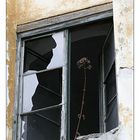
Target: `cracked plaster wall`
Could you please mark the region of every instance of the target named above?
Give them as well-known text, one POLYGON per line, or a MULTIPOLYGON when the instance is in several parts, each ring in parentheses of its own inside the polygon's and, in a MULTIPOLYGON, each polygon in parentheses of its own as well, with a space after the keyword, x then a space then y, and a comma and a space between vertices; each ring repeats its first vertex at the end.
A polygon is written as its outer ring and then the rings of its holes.
MULTIPOLYGON (((118 82, 119 106, 120 122, 121 122, 119 131, 113 137, 110 131, 108 134, 104 134, 100 137, 95 139, 100 139, 109 140, 107 139, 116 140, 132 140, 133 134, 132 130, 133 126, 133 93, 133 52, 133 27, 132 29, 133 23, 133 0, 114 0, 113 2, 114 16, 115 38, 116 51, 117 71, 118 82)), ((62 0, 46 0, 48 1, 42 0, 7 0, 7 78, 7 119, 7 140, 12 140, 12 126, 13 116, 14 94, 14 83, 15 71, 16 49, 16 28, 18 24, 22 24, 40 19, 57 15, 82 9, 96 5, 97 5, 113 1, 111 0, 68 0, 70 1, 62 0)), ((90 137, 89 140, 95 140, 90 137)))

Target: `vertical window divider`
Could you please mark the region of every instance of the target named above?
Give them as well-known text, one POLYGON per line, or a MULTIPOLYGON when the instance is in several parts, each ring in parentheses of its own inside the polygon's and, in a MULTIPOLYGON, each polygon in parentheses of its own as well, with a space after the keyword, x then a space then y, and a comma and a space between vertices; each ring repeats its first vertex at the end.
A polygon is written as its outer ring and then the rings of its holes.
POLYGON ((104 53, 103 49, 104 51, 104 47, 102 50, 101 61, 101 67, 102 71, 101 75, 101 79, 102 83, 101 81, 102 85, 101 83, 102 88, 101 95, 101 101, 102 101, 101 105, 102 119, 101 117, 102 123, 102 128, 101 132, 104 133, 106 132, 106 125, 105 121, 106 117, 106 109, 105 105, 106 107, 105 102, 105 92, 104 77, 104 55, 103 51, 104 53))
POLYGON ((104 81, 105 81, 104 66, 104 50, 110 34, 111 34, 112 28, 113 30, 113 25, 111 25, 108 31, 108 33, 103 45, 101 55, 101 72, 102 70, 101 75, 101 90, 102 88, 100 95, 101 95, 100 100, 100 105, 101 103, 100 108, 100 112, 102 113, 99 113, 103 116, 100 117, 100 124, 101 128, 100 129, 101 133, 105 133, 106 131, 106 122, 105 124, 106 116, 106 103, 105 98, 106 100, 105 96, 106 98, 105 91, 105 86, 104 81))
POLYGON ((20 115, 22 113, 23 103, 23 96, 22 98, 23 94, 22 96, 23 90, 23 76, 24 62, 24 53, 25 47, 25 43, 22 39, 21 44, 21 49, 20 56, 21 60, 20 65, 20 72, 19 76, 20 74, 19 78, 20 76, 19 83, 19 90, 18 95, 19 93, 18 102, 19 100, 18 107, 18 125, 17 123, 18 126, 17 139, 20 140, 21 136, 22 126, 21 128, 22 124, 22 123, 20 115))
POLYGON ((68 57, 67 55, 68 63, 68 67, 67 65, 68 70, 67 77, 68 78, 67 83, 67 140, 70 140, 70 83, 71 77, 70 79, 70 74, 71 70, 70 72, 71 62, 70 64, 71 56, 71 33, 69 30, 68 35, 68 49, 67 53, 68 57))
POLYGON ((62 104, 61 119, 61 133, 60 137, 62 137, 59 139, 63 140, 67 140, 67 116, 68 118, 67 111, 67 107, 68 109, 67 104, 67 80, 68 82, 67 77, 68 67, 67 69, 68 62, 68 58, 67 60, 68 56, 68 30, 64 30, 64 39, 65 37, 64 42, 65 40, 64 44, 65 44, 64 50, 63 54, 64 52, 64 61, 65 59, 64 65, 62 69, 62 102, 63 106, 62 104))
POLYGON ((103 71, 102 73, 103 68, 103 64, 102 60, 103 62, 102 58, 103 59, 102 55, 104 54, 102 53, 101 52, 100 63, 100 82, 99 95, 100 93, 99 98, 99 119, 100 133, 104 133, 104 121, 103 117, 104 119, 103 114, 104 116, 103 107, 103 71))
POLYGON ((19 83, 20 77, 19 79, 20 71, 20 58, 21 44, 21 39, 18 35, 17 37, 17 41, 16 44, 17 42, 16 57, 16 66, 15 81, 15 98, 14 109, 13 124, 13 134, 14 134, 12 138, 14 139, 12 140, 16 140, 17 138, 17 133, 18 129, 17 124, 18 124, 18 120, 17 117, 18 119, 17 113, 18 115, 18 107, 19 107, 18 103, 19 93, 18 95, 19 89, 19 83))

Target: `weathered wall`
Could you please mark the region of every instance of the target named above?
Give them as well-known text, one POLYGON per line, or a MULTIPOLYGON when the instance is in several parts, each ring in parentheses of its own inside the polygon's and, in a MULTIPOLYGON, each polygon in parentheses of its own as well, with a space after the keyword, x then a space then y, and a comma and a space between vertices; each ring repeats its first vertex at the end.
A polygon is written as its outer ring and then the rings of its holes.
MULTIPOLYGON (((7 108, 7 140, 12 140, 12 124, 14 97, 14 88, 15 66, 16 42, 16 30, 17 24, 22 24, 33 21, 52 16, 59 15, 65 13, 74 11, 105 3, 112 1, 113 0, 56 0, 58 1, 52 0, 7 0, 7 63, 8 75, 7 73, 8 79, 8 90, 7 97, 8 101, 7 108)), ((121 123, 120 130, 116 135, 121 132, 123 136, 123 140, 132 140, 132 132, 133 108, 132 104, 133 100, 132 92, 133 88, 132 85, 133 77, 132 79, 133 73, 133 34, 133 27, 132 29, 133 21, 133 0, 114 0, 114 12, 115 34, 115 40, 117 59, 117 69, 119 96, 120 117, 121 123), (124 137, 125 134, 125 139, 124 137)), ((108 140, 107 136, 111 137, 110 133, 101 137, 108 140)), ((117 140, 120 140, 119 136, 117 140)))
POLYGON ((17 13, 18 24, 21 24, 44 18, 52 16, 54 16, 70 12, 82 9, 96 5, 103 4, 103 3, 112 2, 112 0, 18 0, 17 5, 18 3, 18 15, 17 13))
POLYGON ((12 127, 13 119, 12 121, 13 116, 13 112, 14 98, 14 85, 15 69, 15 62, 16 46, 16 14, 16 0, 7 0, 7 24, 6 28, 7 32, 7 79, 8 77, 7 85, 8 83, 7 92, 7 139, 10 140, 12 139, 12 127))
POLYGON ((114 22, 115 36, 116 56, 117 65, 118 89, 119 107, 119 111, 120 123, 122 130, 123 128, 123 133, 125 133, 125 137, 122 139, 131 140, 133 139, 133 0, 114 0, 113 6, 114 12, 114 22))

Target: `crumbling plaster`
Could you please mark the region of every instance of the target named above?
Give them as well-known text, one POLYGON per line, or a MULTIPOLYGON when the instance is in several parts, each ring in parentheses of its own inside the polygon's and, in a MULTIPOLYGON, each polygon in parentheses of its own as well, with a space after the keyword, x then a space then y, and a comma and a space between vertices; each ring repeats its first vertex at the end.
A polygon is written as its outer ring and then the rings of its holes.
MULTIPOLYGON (((67 0, 69 1, 61 0, 30 0, 7 0, 7 74, 8 78, 7 99, 8 99, 7 104, 7 140, 12 140, 12 126, 13 116, 14 94, 15 72, 16 48, 16 29, 17 25, 53 16, 60 15, 65 13, 74 11, 90 7, 95 5, 99 5, 105 3, 113 1, 111 0, 67 0)), ((133 94, 132 96, 133 90, 133 33, 133 0, 114 0, 113 3, 115 38, 117 69, 118 84, 119 104, 120 123, 119 131, 114 135, 122 134, 123 138, 117 137, 112 136, 116 140, 133 140, 133 134, 132 130, 133 126, 133 94)), ((108 138, 112 140, 114 139, 109 138, 111 132, 107 133, 109 134, 105 134, 98 138, 94 138, 96 139, 108 140, 108 138)), ((95 139, 90 137, 89 140, 95 139)))

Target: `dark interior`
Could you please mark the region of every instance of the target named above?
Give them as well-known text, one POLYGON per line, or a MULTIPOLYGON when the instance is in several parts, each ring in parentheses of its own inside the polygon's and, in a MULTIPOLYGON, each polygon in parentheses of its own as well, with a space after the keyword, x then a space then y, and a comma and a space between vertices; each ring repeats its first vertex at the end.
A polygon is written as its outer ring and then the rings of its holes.
MULTIPOLYGON (((59 108, 52 108, 48 110, 38 111, 37 113, 33 113, 28 115, 26 115, 21 119, 25 122, 24 126, 25 130, 22 135, 23 140, 50 140, 48 139, 55 140, 59 140, 60 138, 61 118, 61 108, 59 105, 59 108)), ((53 70, 42 72, 36 73, 37 81, 38 79, 38 84, 33 95, 31 100, 33 105, 31 111, 40 109, 53 106, 53 105, 57 105, 61 103, 62 98, 62 68, 58 68, 53 70)), ((30 40, 26 42, 25 47, 24 72, 25 72, 29 70, 33 70, 38 71, 46 69, 50 62, 53 56, 53 52, 52 49, 56 47, 56 43, 54 39, 50 36, 49 37, 45 37, 34 40, 30 40)))
POLYGON ((82 69, 78 69, 76 63, 79 59, 83 57, 87 57, 91 62, 92 68, 91 70, 87 70, 87 84, 85 98, 85 103, 84 107, 83 112, 85 116, 85 120, 81 120, 80 126, 79 128, 79 132, 81 135, 85 135, 91 133, 95 133, 99 132, 99 84, 100 64, 100 56, 101 48, 105 38, 105 36, 100 36, 98 37, 90 38, 82 40, 72 43, 71 50, 71 85, 70 99, 71 101, 70 111, 71 133, 71 140, 75 134, 76 129, 78 121, 78 115, 80 112, 81 103, 82 99, 84 79, 84 72, 82 69), (93 42, 97 42, 94 45, 93 42))
POLYGON ((101 22, 92 24, 93 25, 87 25, 79 27, 72 29, 71 34, 71 39, 70 68, 71 66, 70 72, 71 76, 70 81, 70 140, 74 140, 75 136, 78 135, 82 135, 87 135, 93 133, 98 133, 100 132, 99 123, 99 96, 100 80, 101 60, 100 62, 102 48, 103 46, 109 30, 112 24, 111 20, 101 22), (82 101, 83 94, 84 76, 84 69, 79 69, 76 64, 78 60, 79 60, 83 57, 87 57, 90 61, 92 66, 91 70, 86 70, 87 74, 86 80, 87 80, 84 104, 82 116, 80 123, 77 135, 76 131, 78 123, 79 117, 78 119, 78 114, 80 113, 82 101))
POLYGON ((38 112, 31 115, 24 116, 22 119, 25 123, 24 125, 24 129, 27 130, 22 134, 22 138, 25 140, 51 140, 49 139, 56 140, 60 140, 60 136, 61 120, 61 107, 59 108, 55 108, 50 110, 38 112))
POLYGON ((46 69, 46 68, 50 62, 53 56, 53 52, 52 50, 56 47, 56 43, 52 36, 48 36, 46 37, 42 37, 37 39, 26 41, 25 46, 25 51, 24 58, 25 56, 24 63, 24 72, 28 71, 29 70, 33 70, 38 71, 46 69))
MULTIPOLYGON (((49 110, 39 111, 38 113, 34 113, 23 117, 23 121, 25 122, 24 127, 26 127, 22 137, 25 139, 23 140, 46 140, 51 138, 53 140, 59 140, 60 136, 61 120, 61 107, 57 108, 53 108, 49 110)), ((52 106, 61 103, 62 89, 61 90, 62 84, 62 69, 60 68, 58 69, 57 69, 45 72, 38 73, 36 74, 38 82, 35 92, 32 97, 32 105, 33 103, 32 111, 34 110, 41 109, 43 108, 52 106)))

